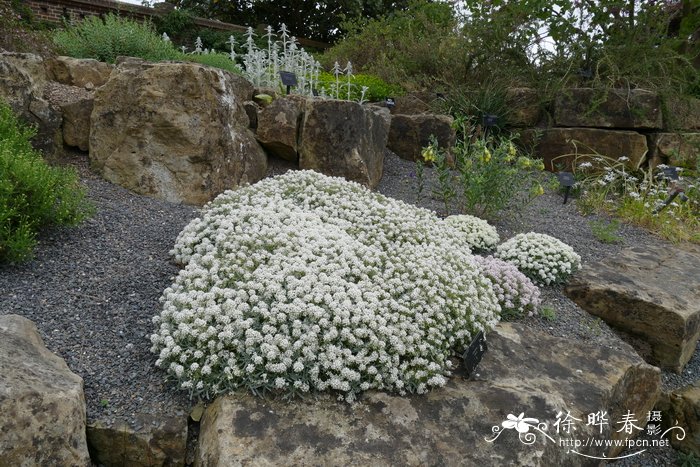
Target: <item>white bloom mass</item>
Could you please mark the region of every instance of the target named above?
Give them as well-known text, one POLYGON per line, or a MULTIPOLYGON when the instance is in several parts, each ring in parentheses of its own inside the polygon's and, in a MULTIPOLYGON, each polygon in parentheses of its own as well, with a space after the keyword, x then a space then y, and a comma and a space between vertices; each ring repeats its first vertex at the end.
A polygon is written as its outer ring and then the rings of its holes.
POLYGON ((481 274, 472 259, 469 244, 454 244, 455 229, 430 212, 372 192, 360 185, 309 171, 295 171, 217 196, 180 234, 171 253, 184 267, 162 297, 162 312, 153 319, 157 330, 151 335, 152 351, 160 356, 158 363, 195 395, 211 396, 244 387, 255 392, 282 391, 291 394, 310 391, 335 390, 351 401, 358 392, 372 388, 400 392, 424 392, 431 387, 443 385, 452 365, 450 356, 465 349, 476 332, 494 327, 501 311, 490 280, 481 274))
POLYGON ((490 250, 496 247, 500 240, 497 230, 486 221, 477 217, 466 215, 453 215, 446 218, 445 221, 459 232, 464 240, 473 250, 482 252, 490 250))
POLYGON ((548 285, 563 282, 581 266, 581 258, 570 246, 551 236, 544 234, 531 232, 519 234, 498 246, 495 256, 514 265, 524 274, 535 282, 548 285))

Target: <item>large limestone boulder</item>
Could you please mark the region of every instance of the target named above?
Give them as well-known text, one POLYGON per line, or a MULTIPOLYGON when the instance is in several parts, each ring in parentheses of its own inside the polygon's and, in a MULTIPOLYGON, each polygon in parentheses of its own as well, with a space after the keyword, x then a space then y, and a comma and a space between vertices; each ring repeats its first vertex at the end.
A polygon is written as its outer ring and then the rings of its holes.
POLYGON ((267 157, 248 128, 249 122, 242 104, 252 97, 252 85, 240 76, 218 69, 191 63, 148 63, 136 60, 123 60, 111 75, 109 81, 96 91, 90 131, 90 159, 94 169, 106 179, 138 193, 176 202, 203 204, 227 189, 260 180, 266 173, 267 157))
POLYGON ((522 133, 521 143, 534 149, 535 154, 543 159, 546 170, 555 171, 570 169, 577 156, 579 163, 592 158, 597 154, 617 159, 621 157, 627 157, 625 164, 631 169, 635 170, 641 166, 646 159, 648 149, 646 136, 632 131, 617 131, 588 128, 551 128, 542 131, 527 130, 522 133))
POLYGON ((511 126, 521 128, 527 128, 534 127, 541 121, 543 108, 539 96, 536 90, 529 88, 509 88, 506 92, 506 105, 508 112, 506 119, 506 123, 511 126))
POLYGON ((431 135, 435 137, 440 147, 449 150, 454 146, 456 134, 452 124, 453 120, 451 116, 428 114, 406 115, 394 114, 392 116, 387 147, 401 158, 412 161, 416 161, 421 158, 422 149, 430 144, 431 135))
MULTIPOLYGON (((202 419, 195 466, 259 465, 447 465, 490 465, 566 466, 591 465, 591 460, 571 452, 559 442, 569 438, 579 439, 624 440, 639 433, 618 432, 616 422, 629 411, 642 415, 652 409, 660 389, 660 371, 644 363, 630 346, 613 349, 548 336, 524 326, 502 323, 489 337, 489 348, 471 381, 454 376, 446 386, 423 395, 403 397, 370 391, 354 405, 337 402, 333 396, 316 396, 292 401, 256 398, 245 393, 219 398, 207 408, 202 419), (501 423, 522 413, 548 425, 542 428, 551 440, 533 428, 536 439, 531 445, 520 442, 516 430, 503 430, 501 423), (557 431, 553 423, 560 411, 579 419, 570 435, 557 431), (610 426, 586 426, 587 414, 606 410, 610 426), (495 440, 494 427, 502 432, 495 440)), ((577 449, 584 455, 616 456, 622 448, 589 447, 577 449)))
POLYGON ((98 420, 87 424, 87 440, 93 461, 104 467, 115 467, 130 466, 137 467, 184 466, 186 462, 187 438, 187 416, 174 417, 170 416, 156 416, 144 414, 138 414, 128 420, 120 421, 110 423, 98 420))
POLYGON ((258 112, 256 138, 267 151, 276 156, 294 162, 298 161, 298 144, 299 130, 306 99, 296 95, 290 95, 283 98, 278 98, 258 112))
POLYGON ((566 294, 588 312, 599 317, 625 334, 646 361, 679 373, 694 353, 700 334, 700 249, 681 249, 659 244, 622 250, 618 255, 586 265, 573 276, 565 290, 566 294))
POLYGON ((654 167, 660 164, 664 164, 687 168, 695 171, 700 161, 700 133, 656 133, 649 136, 650 144, 650 164, 654 167))
POLYGON ((17 466, 47 465, 84 466, 90 465, 85 433, 86 412, 82 379, 70 371, 64 360, 50 352, 45 346, 34 324, 25 318, 15 315, 1 315, 0 320, 0 428, 0 465, 17 466))
POLYGON ((557 127, 588 127, 634 129, 659 129, 663 128, 661 102, 658 94, 649 91, 638 89, 610 89, 602 90, 587 88, 572 88, 561 91, 555 100, 554 115, 554 122, 557 127))
POLYGON ((387 109, 374 106, 364 106, 354 102, 334 100, 324 100, 308 99, 305 105, 299 144, 299 167, 303 169, 312 169, 327 175, 344 177, 349 180, 358 182, 370 188, 377 187, 383 173, 384 151, 386 146, 389 132, 389 113, 387 109))
POLYGON ((48 79, 43 59, 39 55, 7 52, 0 52, 0 99, 8 103, 13 110, 24 122, 37 126, 37 134, 32 140, 33 146, 48 153, 52 153, 62 146, 61 124, 62 118, 60 110, 49 103, 44 97, 44 90, 48 79))
POLYGON ((700 98, 686 96, 681 98, 668 98, 665 102, 664 128, 671 130, 689 131, 696 130, 700 130, 700 98))
POLYGON ((75 101, 60 105, 63 116, 62 131, 64 143, 68 146, 76 147, 83 151, 89 151, 90 118, 94 104, 94 97, 88 97, 86 98, 81 98, 75 101))
POLYGON ((114 65, 103 62, 93 59, 81 59, 62 56, 47 59, 47 68, 50 79, 65 85, 81 87, 90 89, 104 85, 109 78, 111 73, 114 69, 114 65))
POLYGON ((662 425, 665 431, 675 425, 681 427, 683 431, 673 428, 668 436, 673 446, 680 450, 700 456, 700 380, 674 391, 662 395, 656 408, 662 412, 662 425))

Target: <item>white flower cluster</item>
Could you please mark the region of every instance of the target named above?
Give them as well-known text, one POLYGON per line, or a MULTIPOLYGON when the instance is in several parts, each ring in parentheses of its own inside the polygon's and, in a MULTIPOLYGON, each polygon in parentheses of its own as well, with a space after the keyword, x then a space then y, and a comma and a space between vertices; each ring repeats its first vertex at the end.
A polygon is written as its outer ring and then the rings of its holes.
POLYGON ((524 274, 535 282, 549 285, 563 282, 581 266, 581 258, 570 246, 549 235, 531 232, 519 234, 498 246, 495 256, 504 260, 514 265, 524 274))
POLYGON ((295 171, 234 191, 225 192, 205 207, 202 217, 192 221, 180 234, 172 253, 184 267, 162 297, 163 311, 153 319, 158 329, 151 335, 152 351, 160 356, 156 362, 178 380, 182 388, 206 397, 244 387, 258 393, 271 390, 291 394, 334 389, 350 402, 358 392, 373 388, 393 391, 422 393, 432 387, 443 385, 450 370, 452 351, 463 351, 477 331, 493 328, 501 311, 490 280, 479 273, 467 245, 454 246, 454 230, 428 211, 373 193, 360 185, 309 171, 295 171))
POLYGON ((540 306, 541 301, 539 288, 513 265, 493 256, 482 257, 474 256, 475 261, 483 274, 491 280, 501 308, 501 318, 506 319, 525 315, 532 316, 540 306))
POLYGON ((486 221, 477 217, 469 215, 453 215, 446 218, 445 221, 461 234, 463 234, 464 240, 474 251, 485 252, 495 248, 500 240, 497 230, 486 221))

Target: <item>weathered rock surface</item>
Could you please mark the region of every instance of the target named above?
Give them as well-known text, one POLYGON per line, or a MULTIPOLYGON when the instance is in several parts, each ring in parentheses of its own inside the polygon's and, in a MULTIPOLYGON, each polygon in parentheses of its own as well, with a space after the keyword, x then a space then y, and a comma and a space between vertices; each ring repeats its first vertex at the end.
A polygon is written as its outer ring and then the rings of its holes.
MULTIPOLYGON (((489 349, 471 381, 454 376, 445 387, 420 396, 401 397, 378 392, 368 392, 354 406, 342 403, 327 395, 292 401, 258 399, 246 394, 221 397, 206 409, 202 420, 195 466, 258 465, 515 465, 556 466, 595 465, 588 459, 568 452, 568 448, 558 443, 569 435, 558 434, 552 423, 561 410, 579 419, 571 436, 577 439, 624 439, 614 422, 629 411, 640 414, 651 409, 659 393, 660 371, 644 363, 629 345, 613 349, 578 343, 574 345, 564 339, 551 337, 521 325, 502 324, 489 336, 489 349), (538 437, 532 445, 521 443, 515 430, 503 430, 496 440, 489 442, 496 434, 492 431, 511 415, 523 414, 549 424, 545 431, 552 441, 533 428, 529 431, 538 437), (601 431, 586 426, 586 414, 607 411, 611 423, 601 431)), ((589 447, 578 449, 584 454, 614 456, 621 450, 589 447)))
POLYGON ((47 67, 50 79, 66 85, 82 87, 90 89, 102 86, 107 82, 114 67, 114 65, 92 59, 81 59, 63 56, 60 56, 47 60, 47 67))
POLYGON ((131 466, 135 467, 184 466, 186 461, 187 437, 187 416, 173 417, 154 416, 143 414, 138 414, 128 422, 124 421, 110 424, 100 421, 91 422, 87 427, 87 441, 93 461, 105 467, 112 467, 131 466))
POLYGON ((43 59, 39 55, 7 52, 0 52, 0 98, 8 103, 15 113, 26 123, 37 126, 37 134, 32 140, 33 146, 46 152, 51 153, 62 146, 61 123, 62 117, 59 109, 50 105, 48 101, 43 97, 44 88, 48 79, 43 59))
POLYGON ((682 167, 695 171, 700 161, 700 133, 656 133, 649 136, 650 144, 650 164, 654 167, 660 164, 664 164, 682 167))
POLYGON ((700 130, 700 99, 687 96, 682 98, 668 99, 665 103, 664 128, 675 130, 700 130))
POLYGON ((449 150, 454 146, 456 135, 452 124, 453 120, 451 116, 429 114, 407 115, 394 114, 392 116, 387 147, 401 158, 412 161, 420 159, 423 148, 429 145, 431 136, 435 136, 440 148, 449 150))
POLYGON ((278 98, 259 112, 258 116, 256 137, 262 146, 272 154, 278 157, 295 162, 298 160, 298 148, 299 130, 306 99, 300 96, 291 95, 283 98, 278 98))
POLYGON ((662 411, 662 425, 665 430, 675 425, 681 427, 685 433, 677 429, 672 429, 668 436, 673 447, 700 456, 700 380, 678 390, 662 394, 656 409, 662 411))
POLYGON ((176 202, 203 204, 225 190, 257 181, 266 174, 267 157, 248 128, 249 122, 243 104, 252 96, 252 85, 240 76, 218 69, 190 63, 149 63, 125 59, 115 70, 107 83, 96 91, 90 131, 90 157, 93 167, 106 179, 138 193, 176 202))
POLYGON ((299 168, 310 169, 332 176, 340 176, 372 188, 376 187, 383 175, 384 150, 387 144, 389 129, 388 110, 374 106, 364 106, 354 102, 334 100, 322 100, 308 99, 305 106, 299 145, 299 168))
POLYGON ((45 346, 34 324, 25 318, 15 315, 1 315, 0 320, 0 418, 0 465, 15 466, 47 465, 84 466, 90 465, 85 434, 85 404, 82 379, 70 371, 64 360, 50 352, 45 346))
POLYGON ((94 104, 94 98, 84 98, 67 104, 61 105, 61 110, 63 114, 63 121, 62 125, 63 135, 63 140, 66 145, 76 147, 83 151, 89 151, 90 118, 94 104))
POLYGON ((425 92, 416 92, 401 96, 394 96, 395 105, 390 110, 392 114, 403 115, 415 115, 419 114, 432 113, 432 103, 436 100, 437 96, 435 93, 425 92))
POLYGON ((700 335, 700 252, 666 246, 648 245, 643 247, 625 249, 616 256, 586 265, 573 276, 565 290, 566 294, 588 312, 598 316, 625 334, 643 358, 653 364, 679 372, 693 355, 700 335))
POLYGON ((506 93, 506 105, 509 110, 507 117, 507 123, 511 126, 522 128, 523 127, 534 127, 539 123, 542 116, 542 106, 536 90, 528 88, 509 88, 506 93))
POLYGON ((626 165, 632 169, 638 169, 645 160, 648 151, 647 140, 644 135, 631 131, 617 131, 588 128, 550 128, 539 132, 539 139, 535 140, 535 130, 527 130, 523 132, 521 141, 528 147, 532 146, 537 156, 543 158, 546 170, 555 171, 570 169, 577 155, 579 163, 589 159, 597 154, 613 158, 627 157, 626 165))
POLYGON ((555 125, 562 127, 588 127, 634 129, 661 129, 663 125, 661 101, 658 94, 640 89, 624 90, 600 90, 588 88, 573 88, 563 90, 557 97, 555 101, 554 116, 555 125))

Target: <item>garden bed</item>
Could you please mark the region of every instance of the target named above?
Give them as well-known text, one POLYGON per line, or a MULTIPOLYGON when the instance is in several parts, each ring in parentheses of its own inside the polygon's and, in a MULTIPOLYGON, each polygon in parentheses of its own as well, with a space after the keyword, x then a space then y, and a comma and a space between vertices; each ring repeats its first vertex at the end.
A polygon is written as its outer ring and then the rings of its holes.
MULTIPOLYGON (((153 330, 152 317, 160 312, 159 297, 179 270, 168 254, 182 228, 197 215, 197 209, 136 195, 102 180, 89 170, 86 156, 74 152, 65 159, 66 163, 76 166, 97 209, 95 216, 76 228, 61 228, 42 233, 34 261, 23 264, 0 266, 0 306, 5 312, 22 315, 36 323, 48 347, 66 360, 69 367, 84 379, 88 421, 129 418, 138 413, 164 413, 185 416, 194 404, 170 382, 164 380, 165 372, 155 367, 156 356, 149 351, 151 344, 148 338, 153 330)), ((584 217, 578 214, 574 203, 563 204, 560 194, 548 192, 535 200, 517 215, 508 214, 495 224, 503 240, 521 232, 534 231, 555 236, 573 247, 581 256, 584 263, 605 258, 626 247, 665 243, 658 238, 640 229, 622 224, 617 234, 622 238, 618 244, 601 243, 592 232, 590 222, 596 216, 584 217)), ((543 308, 554 314, 521 318, 522 323, 568 339, 574 347, 579 342, 592 342, 615 349, 621 345, 620 339, 605 323, 583 311, 564 295, 560 286, 542 287, 543 308)), ((417 201, 413 164, 388 153, 385 163, 385 173, 377 191, 413 204, 417 201)), ((663 372, 664 390, 675 389, 696 380, 700 370, 700 353, 696 353, 681 375, 663 372)), ((676 455, 672 449, 654 448, 641 458, 650 465, 671 463, 676 455)), ((275 160, 270 164, 269 175, 279 174, 292 168, 284 162, 275 160)), ((423 207, 439 210, 440 202, 424 195, 420 202, 423 207)), ((635 457, 635 465, 639 465, 640 457, 635 457)))

